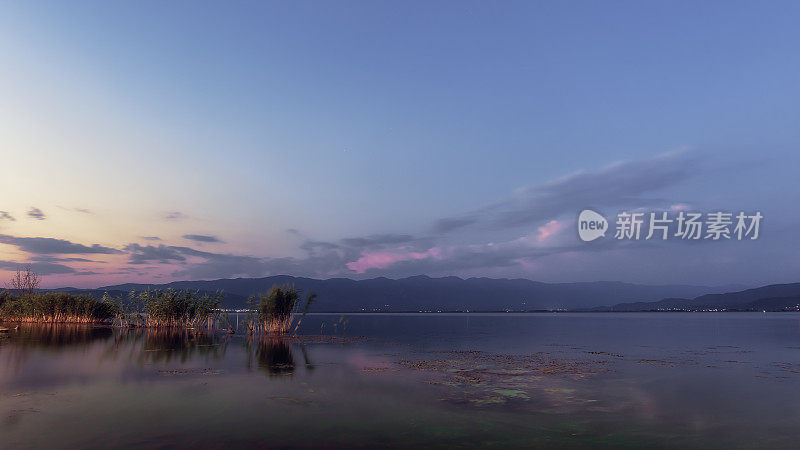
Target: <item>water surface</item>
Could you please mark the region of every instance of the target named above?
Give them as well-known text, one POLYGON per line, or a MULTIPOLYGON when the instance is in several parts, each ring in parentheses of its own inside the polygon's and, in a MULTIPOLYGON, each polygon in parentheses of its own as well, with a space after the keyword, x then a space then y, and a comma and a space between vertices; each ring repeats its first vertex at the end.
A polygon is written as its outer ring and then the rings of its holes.
POLYGON ((164 447, 442 447, 622 447, 796 447, 800 433, 800 314, 790 313, 564 313, 560 314, 397 314, 311 315, 304 320, 301 338, 287 340, 252 338, 243 335, 65 326, 22 326, 0 339, 0 434, 3 448, 164 447))

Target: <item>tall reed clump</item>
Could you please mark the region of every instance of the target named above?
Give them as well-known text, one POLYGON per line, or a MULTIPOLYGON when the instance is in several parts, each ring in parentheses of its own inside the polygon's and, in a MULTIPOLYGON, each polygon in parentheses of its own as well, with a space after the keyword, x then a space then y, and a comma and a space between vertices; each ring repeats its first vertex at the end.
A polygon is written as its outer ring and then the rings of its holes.
POLYGON ((8 291, 3 291, 1 292, 0 293, 0 317, 2 317, 1 314, 2 308, 6 301, 7 301, 14 298, 14 296, 8 291))
POLYGON ((0 319, 15 322, 40 323, 71 323, 94 324, 109 322, 115 315, 116 307, 111 303, 97 300, 87 295, 78 295, 62 292, 52 292, 15 296, 8 293, 3 293, 0 300, 0 319))
POLYGON ((250 333, 260 332, 273 333, 287 333, 292 330, 292 325, 299 312, 301 317, 293 330, 296 332, 303 318, 308 312, 317 295, 313 293, 309 294, 301 311, 298 310, 300 295, 297 289, 292 284, 283 286, 273 286, 267 294, 251 295, 247 302, 251 313, 247 320, 250 333), (255 318, 251 317, 255 313, 255 318))
POLYGON ((219 319, 220 314, 219 307, 224 297, 222 293, 206 294, 188 290, 147 290, 131 294, 126 302, 119 301, 117 318, 122 326, 134 326, 154 328, 172 327, 183 328, 209 328, 213 326, 212 319, 219 319))

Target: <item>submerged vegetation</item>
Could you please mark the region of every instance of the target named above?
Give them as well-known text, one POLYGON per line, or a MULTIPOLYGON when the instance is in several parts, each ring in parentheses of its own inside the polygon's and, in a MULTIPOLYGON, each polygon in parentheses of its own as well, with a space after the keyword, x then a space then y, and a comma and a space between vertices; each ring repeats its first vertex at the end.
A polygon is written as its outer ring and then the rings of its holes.
POLYGON ((292 285, 273 286, 267 294, 252 295, 248 300, 249 312, 247 324, 249 333, 287 333, 291 331, 295 319, 299 315, 299 319, 296 324, 293 331, 296 332, 303 318, 308 312, 317 295, 313 292, 308 295, 301 311, 299 307, 300 292, 292 285))

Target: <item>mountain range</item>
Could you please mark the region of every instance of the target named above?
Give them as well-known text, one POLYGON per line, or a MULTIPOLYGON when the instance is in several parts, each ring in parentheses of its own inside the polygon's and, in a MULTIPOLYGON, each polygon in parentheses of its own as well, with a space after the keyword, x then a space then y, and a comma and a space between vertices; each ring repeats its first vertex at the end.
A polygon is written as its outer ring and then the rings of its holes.
POLYGON ((608 307, 592 308, 596 311, 700 311, 718 310, 739 311, 800 311, 800 283, 791 283, 789 284, 777 284, 725 293, 712 293, 690 298, 667 298, 654 302, 642 302, 622 303, 608 307))
POLYGON ((319 295, 313 308, 315 312, 430 311, 519 311, 588 309, 598 307, 615 308, 623 303, 632 305, 636 302, 652 302, 667 298, 693 298, 709 294, 719 294, 741 289, 741 286, 723 286, 719 287, 680 285, 660 285, 656 286, 607 281, 564 283, 546 283, 523 279, 468 278, 450 277, 434 278, 422 275, 399 279, 377 278, 362 280, 335 278, 325 280, 281 275, 259 278, 242 278, 199 281, 180 281, 163 284, 123 284, 90 289, 62 288, 58 290, 86 293, 99 297, 107 292, 111 295, 121 295, 150 288, 161 289, 189 289, 204 292, 222 291, 225 295, 224 308, 244 308, 248 295, 267 292, 272 286, 294 284, 302 293, 315 292, 319 295))

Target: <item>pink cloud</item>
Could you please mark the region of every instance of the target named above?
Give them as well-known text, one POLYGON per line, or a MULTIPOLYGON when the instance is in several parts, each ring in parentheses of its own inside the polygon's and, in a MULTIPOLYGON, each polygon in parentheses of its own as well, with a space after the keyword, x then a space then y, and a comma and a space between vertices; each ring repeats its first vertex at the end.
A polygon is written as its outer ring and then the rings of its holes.
POLYGON ((689 206, 685 204, 675 204, 670 207, 670 210, 675 211, 680 211, 689 209, 689 206))
POLYGON ((538 242, 544 242, 554 235, 563 228, 563 223, 561 223, 556 220, 551 220, 551 221, 542 226, 538 228, 539 234, 537 238, 538 242))
POLYGON ((538 264, 537 264, 530 260, 526 258, 518 258, 511 261, 518 264, 524 269, 530 271, 536 270, 539 268, 538 264))
POLYGON ((442 248, 434 247, 422 252, 418 252, 410 251, 406 248, 400 248, 395 250, 371 252, 362 252, 361 256, 358 260, 346 264, 347 267, 357 273, 363 273, 370 269, 377 268, 382 269, 401 261, 418 260, 431 258, 440 260, 443 256, 442 248))

